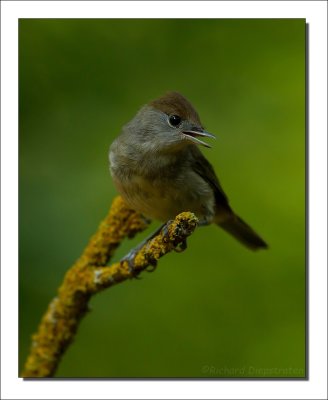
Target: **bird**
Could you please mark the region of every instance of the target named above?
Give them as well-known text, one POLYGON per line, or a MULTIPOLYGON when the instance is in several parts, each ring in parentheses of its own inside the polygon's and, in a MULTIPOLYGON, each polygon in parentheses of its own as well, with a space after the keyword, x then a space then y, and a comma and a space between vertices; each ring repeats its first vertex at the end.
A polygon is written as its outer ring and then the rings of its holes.
POLYGON ((109 155, 110 171, 115 187, 128 205, 148 218, 158 220, 164 223, 174 218, 180 213, 186 211, 193 212, 198 219, 200 226, 215 224, 231 235, 250 250, 266 249, 268 245, 246 222, 234 212, 215 172, 212 166, 200 150, 200 146, 211 147, 204 139, 212 139, 216 137, 204 129, 197 112, 191 103, 180 93, 171 91, 141 107, 131 121, 124 125, 120 133, 110 146, 109 155))

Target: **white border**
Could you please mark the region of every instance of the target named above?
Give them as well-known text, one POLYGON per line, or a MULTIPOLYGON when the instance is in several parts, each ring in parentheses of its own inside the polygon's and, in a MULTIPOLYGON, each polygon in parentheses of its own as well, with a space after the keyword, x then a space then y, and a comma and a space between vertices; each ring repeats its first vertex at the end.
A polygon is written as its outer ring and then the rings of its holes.
POLYGON ((327 397, 327 303, 326 299, 327 265, 326 249, 327 245, 326 224, 327 150, 327 78, 327 24, 326 20, 327 6, 325 1, 291 1, 265 2, 259 1, 183 2, 109 2, 65 1, 53 2, 1 2, 1 58, 2 62, 1 81, 2 119, 1 124, 2 140, 1 159, 2 197, 1 222, 2 244, 2 282, 1 286, 2 314, 2 399, 66 399, 151 398, 179 398, 270 399, 322 399, 327 397), (17 377, 17 302, 18 257, 17 250, 18 160, 17 69, 17 18, 29 18, 60 17, 85 18, 179 18, 252 18, 305 18, 310 25, 310 90, 309 94, 310 106, 310 240, 310 381, 105 381, 24 381, 17 377))

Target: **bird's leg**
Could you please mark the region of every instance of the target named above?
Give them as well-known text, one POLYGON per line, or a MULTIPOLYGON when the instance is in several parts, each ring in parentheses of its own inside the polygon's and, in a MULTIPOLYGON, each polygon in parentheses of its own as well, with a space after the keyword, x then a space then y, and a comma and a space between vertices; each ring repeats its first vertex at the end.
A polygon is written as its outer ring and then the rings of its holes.
MULTIPOLYGON (((174 251, 179 253, 184 251, 187 247, 187 243, 186 239, 180 243, 178 247, 173 247, 174 251)), ((168 237, 168 227, 171 221, 173 220, 171 220, 169 221, 161 227, 162 231, 163 231, 163 235, 164 237, 168 237)), ((152 272, 155 268, 151 271, 152 272)))
POLYGON ((183 252, 185 249, 186 251, 187 246, 187 242, 185 238, 180 244, 179 247, 174 247, 174 251, 178 253, 183 252))
MULTIPOLYGON (((135 269, 135 267, 134 260, 137 254, 140 250, 143 247, 163 230, 163 235, 164 237, 168 237, 168 227, 169 225, 172 221, 171 220, 166 223, 162 225, 157 229, 149 236, 134 248, 130 250, 130 252, 120 261, 122 262, 126 261, 128 264, 129 270, 133 276, 133 277, 137 278, 138 274, 138 273, 135 269)), ((154 258, 149 258, 148 261, 152 267, 152 269, 148 269, 149 273, 155 270, 157 265, 157 260, 153 259, 154 258)))

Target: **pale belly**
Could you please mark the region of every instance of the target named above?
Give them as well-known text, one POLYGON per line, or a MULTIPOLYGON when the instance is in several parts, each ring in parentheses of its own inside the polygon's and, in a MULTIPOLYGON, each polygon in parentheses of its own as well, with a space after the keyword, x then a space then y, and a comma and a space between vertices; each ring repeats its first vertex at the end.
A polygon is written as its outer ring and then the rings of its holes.
POLYGON ((164 222, 175 217, 178 214, 184 211, 191 211, 201 220, 212 221, 214 214, 214 198, 213 191, 209 185, 200 177, 196 174, 191 172, 182 179, 175 177, 174 183, 170 180, 155 179, 149 180, 137 175, 130 176, 128 179, 120 180, 113 174, 113 179, 118 191, 129 205, 134 209, 151 218, 159 220, 164 222))

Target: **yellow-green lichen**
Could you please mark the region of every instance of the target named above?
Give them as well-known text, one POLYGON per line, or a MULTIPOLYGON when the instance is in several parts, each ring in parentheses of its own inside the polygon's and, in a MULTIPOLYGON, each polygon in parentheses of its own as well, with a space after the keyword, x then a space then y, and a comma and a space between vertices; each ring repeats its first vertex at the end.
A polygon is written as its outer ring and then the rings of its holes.
POLYGON ((161 232, 138 251, 132 261, 133 269, 126 260, 108 267, 105 266, 119 244, 125 237, 129 237, 146 228, 147 223, 141 215, 128 208, 121 198, 117 197, 113 202, 111 209, 108 215, 100 225, 96 233, 91 239, 82 255, 66 274, 63 282, 58 291, 58 296, 53 299, 41 321, 37 333, 33 335, 30 353, 21 376, 26 377, 48 377, 54 374, 62 355, 75 336, 79 323, 88 310, 88 301, 92 295, 108 287, 130 278, 153 264, 161 257, 181 243, 192 233, 197 225, 197 218, 191 213, 183 213, 177 216, 175 220, 169 223, 165 232, 161 232))

